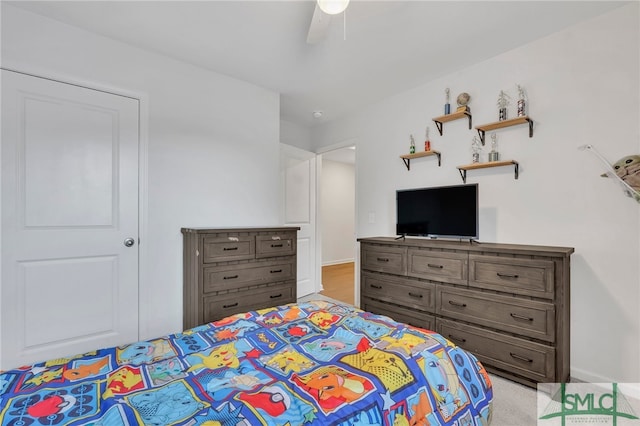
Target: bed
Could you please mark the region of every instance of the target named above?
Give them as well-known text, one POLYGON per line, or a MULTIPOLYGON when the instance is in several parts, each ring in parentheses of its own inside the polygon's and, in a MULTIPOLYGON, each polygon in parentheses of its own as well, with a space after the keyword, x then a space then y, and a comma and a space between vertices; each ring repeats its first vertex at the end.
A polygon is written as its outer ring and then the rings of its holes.
POLYGON ((429 425, 484 426, 490 423, 493 392, 489 376, 475 357, 434 332, 413 327, 350 306, 322 301, 313 301, 238 314, 173 335, 23 367, 0 373, 0 425, 202 425, 206 426, 257 425, 429 425))

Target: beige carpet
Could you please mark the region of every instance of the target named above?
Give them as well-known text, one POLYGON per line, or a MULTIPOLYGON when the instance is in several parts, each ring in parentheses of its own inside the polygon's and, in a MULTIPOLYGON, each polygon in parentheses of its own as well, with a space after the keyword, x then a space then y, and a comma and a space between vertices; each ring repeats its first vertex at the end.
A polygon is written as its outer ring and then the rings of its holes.
POLYGON ((536 390, 494 375, 490 375, 493 384, 494 394, 492 426, 537 426, 537 401, 536 390))
MULTIPOLYGON (((490 375, 494 389, 493 415, 491 426, 536 426, 537 422, 537 401, 536 390, 494 375, 490 375)), ((320 294, 311 294, 297 300, 300 302, 315 300, 325 300, 337 303, 344 303, 320 294)))

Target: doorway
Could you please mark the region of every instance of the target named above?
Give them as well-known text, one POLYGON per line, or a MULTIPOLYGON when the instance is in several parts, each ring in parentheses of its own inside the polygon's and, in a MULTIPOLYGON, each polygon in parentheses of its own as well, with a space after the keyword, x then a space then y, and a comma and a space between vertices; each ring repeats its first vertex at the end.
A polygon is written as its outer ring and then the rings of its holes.
POLYGON ((325 152, 320 155, 319 191, 320 245, 322 295, 343 302, 355 305, 355 257, 356 253, 355 210, 356 205, 355 188, 355 170, 356 148, 354 144, 325 152))

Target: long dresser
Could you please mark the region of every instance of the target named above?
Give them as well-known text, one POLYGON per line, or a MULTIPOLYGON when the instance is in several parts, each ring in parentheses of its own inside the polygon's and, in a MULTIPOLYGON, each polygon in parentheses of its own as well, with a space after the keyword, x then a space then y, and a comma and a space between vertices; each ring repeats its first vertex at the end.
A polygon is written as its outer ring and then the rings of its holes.
POLYGON ((182 228, 183 240, 184 277, 183 286, 183 328, 187 329, 226 317, 232 314, 295 302, 296 298, 297 257, 297 235, 298 227, 270 227, 268 228, 225 228, 219 229, 197 228, 182 228))
POLYGON ((361 309, 388 316, 411 325, 436 331, 451 341, 475 354, 487 369, 496 374, 533 387, 540 382, 565 382, 569 380, 570 368, 570 258, 573 248, 408 238, 402 241, 386 237, 360 238, 360 266, 361 309))

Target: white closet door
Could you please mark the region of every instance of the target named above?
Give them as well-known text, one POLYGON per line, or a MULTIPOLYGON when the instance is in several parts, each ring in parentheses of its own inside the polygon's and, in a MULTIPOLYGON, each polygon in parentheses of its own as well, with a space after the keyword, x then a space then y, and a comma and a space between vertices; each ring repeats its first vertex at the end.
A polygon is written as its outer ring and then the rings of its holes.
POLYGON ((317 285, 319 273, 316 251, 316 154, 285 144, 281 144, 281 168, 283 187, 283 221, 284 225, 300 227, 297 242, 297 298, 319 291, 317 285))
POLYGON ((2 220, 1 369, 135 341, 138 337, 138 169, 139 123, 138 100, 99 91, 2 70, 2 220))

